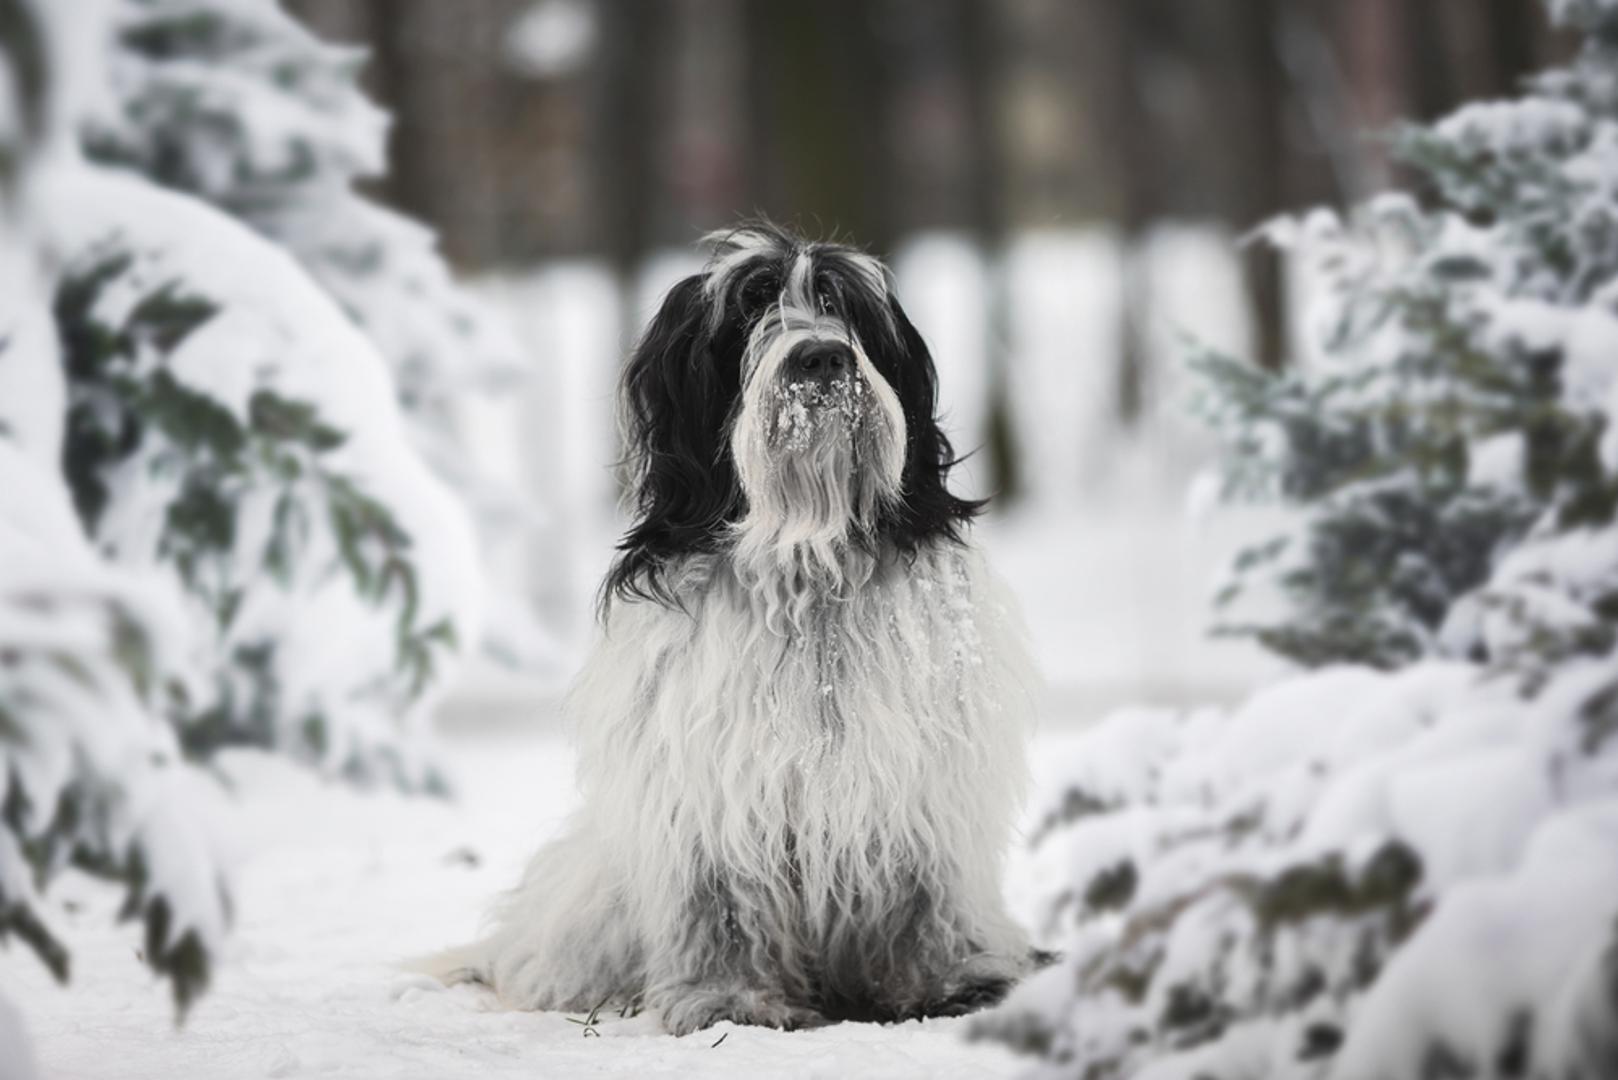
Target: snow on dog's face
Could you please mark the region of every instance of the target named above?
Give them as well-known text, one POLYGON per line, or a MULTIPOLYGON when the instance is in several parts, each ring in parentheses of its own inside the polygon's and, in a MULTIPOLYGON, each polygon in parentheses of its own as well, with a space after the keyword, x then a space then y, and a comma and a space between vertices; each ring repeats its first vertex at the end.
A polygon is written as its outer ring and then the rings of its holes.
MULTIPOLYGON (((728 440, 748 509, 735 527, 738 561, 750 565, 772 562, 782 570, 799 565, 834 574, 841 564, 840 549, 850 539, 872 535, 879 511, 899 498, 905 452, 905 416, 894 389, 874 366, 849 311, 848 295, 857 294, 881 323, 888 319, 886 277, 874 259, 848 249, 776 244, 770 235, 745 230, 724 242, 704 286, 712 319, 739 318, 747 327, 741 361, 742 391, 728 440)), ((892 337, 889 327, 878 325, 873 338, 892 337)))
POLYGON ((630 495, 637 517, 606 584, 606 600, 615 595, 670 599, 660 572, 681 554, 730 550, 743 572, 838 580, 851 552, 873 555, 882 544, 910 552, 931 539, 951 537, 979 505, 950 495, 944 482, 954 459, 936 420, 936 374, 930 355, 893 295, 890 277, 878 260, 847 246, 806 242, 771 224, 752 224, 709 238, 713 253, 705 269, 674 286, 625 368, 619 407, 631 473, 630 495))

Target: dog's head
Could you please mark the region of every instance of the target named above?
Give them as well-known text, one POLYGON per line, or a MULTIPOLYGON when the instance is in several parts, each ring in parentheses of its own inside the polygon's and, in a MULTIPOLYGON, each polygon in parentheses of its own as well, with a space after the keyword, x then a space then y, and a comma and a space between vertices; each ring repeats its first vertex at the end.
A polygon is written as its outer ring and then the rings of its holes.
POLYGON ((837 577, 849 550, 875 553, 882 544, 910 553, 929 540, 958 537, 958 529, 981 505, 949 494, 945 478, 955 459, 936 419, 936 372, 930 354, 893 294, 891 276, 877 259, 849 247, 805 241, 773 225, 759 222, 712 236, 706 268, 674 285, 625 367, 619 401, 634 521, 606 584, 605 599, 617 595, 668 599, 659 574, 672 558, 732 546, 740 566, 837 577))

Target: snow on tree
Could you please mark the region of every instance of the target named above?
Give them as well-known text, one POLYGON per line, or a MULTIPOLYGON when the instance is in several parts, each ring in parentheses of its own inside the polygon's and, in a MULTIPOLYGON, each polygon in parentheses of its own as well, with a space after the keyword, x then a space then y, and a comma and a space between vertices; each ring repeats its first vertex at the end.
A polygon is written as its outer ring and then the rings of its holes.
MULTIPOLYGON (((0 116, 0 431, 0 942, 18 941, 65 981, 70 962, 41 894, 69 866, 119 884, 125 892, 124 916, 144 924, 144 962, 169 980, 181 1011, 208 982, 210 963, 230 916, 219 844, 210 824, 220 819, 220 795, 209 778, 185 761, 166 713, 183 694, 188 676, 175 598, 165 582, 108 566, 95 555, 78 523, 60 465, 66 395, 32 220, 57 172, 40 177, 39 160, 62 135, 54 130, 52 93, 63 79, 52 70, 62 54, 44 8, 26 0, 0 0, 0 91, 13 107, 0 116)), ((12 1078, 33 1075, 26 1043, 8 1005, 0 1000, 0 1073, 12 1078)))
MULTIPOLYGON (((132 165, 162 186, 198 195, 289 250, 375 344, 390 365, 410 437, 442 479, 470 500, 485 548, 524 541, 538 515, 520 496, 481 472, 472 460, 454 406, 459 397, 508 389, 523 375, 524 356, 500 317, 454 282, 430 230, 361 196, 354 182, 384 173, 387 115, 364 96, 357 83, 363 51, 322 42, 280 9, 275 0, 117 0, 116 42, 109 70, 121 109, 88 128, 85 144, 101 160, 132 165)), ((545 662, 550 640, 520 596, 494 597, 485 643, 492 655, 524 666, 545 662)))
POLYGON ((1198 361, 1210 380, 1209 409, 1234 437, 1228 483, 1235 490, 1276 495, 1301 508, 1301 528, 1246 552, 1226 601, 1256 581, 1279 587, 1291 606, 1280 621, 1229 626, 1306 665, 1353 660, 1387 668, 1426 655, 1464 655, 1481 643, 1459 616, 1477 616, 1481 590, 1506 552, 1531 533, 1607 522, 1618 496, 1601 470, 1602 396, 1610 378, 1618 261, 1617 94, 1610 66, 1617 57, 1610 6, 1569 1, 1555 11, 1591 34, 1575 66, 1544 74, 1521 99, 1468 106, 1438 124, 1401 133, 1398 144, 1438 204, 1430 211, 1408 195, 1385 195, 1346 223, 1325 211, 1271 228, 1271 236, 1298 249, 1325 294, 1314 316, 1325 354, 1304 370, 1277 378, 1217 355, 1198 361))
POLYGON ((1043 933, 1065 951, 1065 959, 1021 988, 982 1029, 1046 1058, 1041 1075, 1104 1078, 1277 1078, 1367 1080, 1461 1076, 1606 1077, 1618 1062, 1618 776, 1618 741, 1604 736, 1618 692, 1613 656, 1563 665, 1532 701, 1467 662, 1426 661, 1394 674, 1360 666, 1330 668, 1270 687, 1232 713, 1136 710, 1112 716, 1073 747, 1069 783, 1049 800, 1036 838, 1043 933))
POLYGON ((164 591, 139 577, 109 570, 86 545, 59 480, 0 439, 0 478, 6 489, 0 516, 0 752, 6 766, 0 780, 0 938, 19 938, 59 979, 67 979, 69 958, 41 903, 40 890, 69 865, 124 886, 124 916, 145 924, 143 960, 170 979, 181 1010, 208 984, 210 958, 223 937, 230 912, 220 842, 208 824, 220 817, 222 797, 208 778, 186 762, 165 713, 183 692, 183 655, 165 655, 161 648, 185 637, 164 591))
POLYGON ((363 335, 284 252, 211 207, 129 176, 89 166, 53 185, 55 239, 67 254, 55 301, 71 390, 65 463, 79 513, 100 549, 124 565, 164 568, 182 584, 196 622, 211 629, 199 664, 215 678, 186 704, 181 740, 195 754, 233 743, 275 746, 333 769, 415 783, 433 778, 411 738, 443 685, 441 667, 477 623, 478 573, 471 530, 456 500, 409 448, 384 362, 363 335))
POLYGON ((978 1029, 1041 1056, 1036 1074, 1085 1078, 1371 1080, 1478 1076, 1594 1079, 1618 1075, 1618 574, 1618 3, 1559 0, 1552 15, 1587 35, 1575 62, 1535 79, 1519 99, 1472 105, 1399 141, 1428 186, 1426 201, 1387 195, 1344 222, 1324 211, 1270 230, 1310 260, 1323 292, 1313 318, 1324 352, 1308 369, 1276 379, 1222 358, 1200 359, 1212 382, 1211 407, 1233 434, 1232 489, 1280 496, 1297 507, 1297 530, 1245 555, 1238 576, 1277 584, 1290 606, 1278 621, 1236 628, 1317 670, 1274 685, 1232 711, 1133 710, 1109 718, 1078 741, 1066 782, 1048 797, 1034 841, 1042 934, 1066 952, 978 1029))

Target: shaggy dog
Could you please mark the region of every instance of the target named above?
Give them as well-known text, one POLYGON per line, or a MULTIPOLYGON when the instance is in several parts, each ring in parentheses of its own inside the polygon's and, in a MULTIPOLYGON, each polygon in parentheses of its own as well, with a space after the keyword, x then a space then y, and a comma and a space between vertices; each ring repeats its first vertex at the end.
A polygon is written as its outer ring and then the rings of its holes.
POLYGON ((965 533, 979 506, 947 491, 952 451, 936 420, 936 368, 878 261, 849 247, 805 242, 769 224, 752 224, 714 238, 707 268, 675 285, 625 368, 620 403, 635 519, 602 590, 602 634, 565 705, 579 736, 583 806, 560 836, 538 852, 482 942, 437 958, 440 978, 486 982, 509 1006, 576 1011, 639 1002, 678 1035, 725 1020, 790 1029, 837 1019, 890 1020, 965 1012, 997 1000, 1032 966, 1028 943, 1002 908, 999 870, 1024 781, 1031 670, 1011 604, 965 533))

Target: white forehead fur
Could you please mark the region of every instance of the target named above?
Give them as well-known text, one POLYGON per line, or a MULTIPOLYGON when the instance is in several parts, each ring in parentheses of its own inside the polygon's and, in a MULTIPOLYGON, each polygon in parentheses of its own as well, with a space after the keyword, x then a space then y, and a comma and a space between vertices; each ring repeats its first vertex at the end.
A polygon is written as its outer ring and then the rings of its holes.
MULTIPOLYGON (((709 233, 702 242, 714 252, 705 270, 704 294, 711 301, 722 296, 735 274, 750 263, 761 258, 775 258, 787 253, 781 238, 764 230, 746 227, 709 233)), ((860 275, 863 287, 874 297, 885 297, 891 290, 891 274, 879 259, 851 248, 838 247, 838 256, 860 275)), ((812 275, 815 257, 828 249, 824 244, 805 244, 797 247, 784 294, 812 306, 812 275)))

